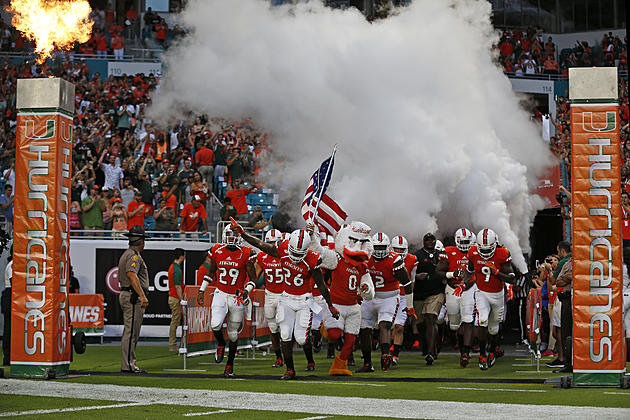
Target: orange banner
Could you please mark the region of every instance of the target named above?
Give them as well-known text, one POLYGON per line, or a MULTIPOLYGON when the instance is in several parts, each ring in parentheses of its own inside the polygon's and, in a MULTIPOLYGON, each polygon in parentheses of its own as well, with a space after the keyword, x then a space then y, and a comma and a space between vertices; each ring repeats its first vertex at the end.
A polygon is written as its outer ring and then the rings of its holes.
POLYGON ((527 317, 526 317, 528 333, 528 337, 531 344, 538 346, 539 338, 541 329, 542 313, 541 291, 537 288, 531 288, 527 298, 527 317))
POLYGON ((621 163, 617 104, 589 104, 579 105, 574 103, 571 108, 572 144, 572 206, 573 228, 573 359, 574 379, 576 383, 602 384, 618 382, 619 373, 625 371, 622 313, 622 236, 620 192, 620 173, 621 163))
POLYGON ((35 112, 18 112, 16 138, 16 178, 14 217, 11 363, 11 376, 40 377, 52 374, 59 376, 67 374, 69 366, 71 338, 69 332, 68 299, 69 244, 68 239, 69 227, 68 218, 70 201, 72 146, 72 116, 62 111, 47 111, 35 112))
POLYGON ((74 330, 89 330, 89 332, 98 332, 104 330, 104 296, 101 294, 69 294, 69 305, 70 321, 74 330))

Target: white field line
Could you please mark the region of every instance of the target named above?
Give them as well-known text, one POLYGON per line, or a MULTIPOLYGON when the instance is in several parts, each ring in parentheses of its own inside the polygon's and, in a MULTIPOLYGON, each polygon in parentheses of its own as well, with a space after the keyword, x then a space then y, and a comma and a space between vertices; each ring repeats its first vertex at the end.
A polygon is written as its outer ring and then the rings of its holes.
POLYGON ((316 416, 314 417, 309 417, 297 419, 298 420, 316 420, 330 418, 330 416, 316 416))
POLYGON ((223 409, 233 409, 278 411, 317 415, 346 415, 400 418, 462 419, 463 418, 504 419, 531 418, 557 420, 563 419, 570 420, 585 418, 601 420, 616 419, 627 417, 628 409, 622 408, 579 406, 458 402, 452 401, 390 399, 351 397, 323 396, 302 394, 292 394, 195 389, 184 389, 124 386, 103 384, 89 384, 54 381, 34 381, 14 379, 0 379, 0 394, 13 394, 35 396, 75 398, 132 402, 147 404, 157 404, 167 400, 169 405, 208 407, 223 409))
POLYGON ((17 412, 8 412, 0 413, 0 417, 26 416, 44 414, 57 413, 78 411, 95 410, 114 408, 128 407, 133 406, 151 405, 155 403, 146 403, 136 402, 134 403, 130 403, 111 405, 92 406, 78 407, 59 409, 49 409, 33 410, 17 412))
POLYGON ((451 387, 439 386, 438 389, 457 390, 462 390, 485 391, 505 391, 524 392, 543 393, 548 392, 545 390, 530 390, 520 389, 498 388, 484 388, 462 387, 451 387))
POLYGON ((513 367, 534 367, 537 365, 529 363, 531 364, 512 364, 513 367))
POLYGON ((200 369, 161 369, 164 371, 169 371, 194 372, 205 372, 208 370, 200 369))
POLYGON ((553 372, 547 370, 545 371, 524 370, 517 370, 516 373, 531 373, 548 374, 553 372))
POLYGON ((630 396, 630 392, 603 392, 604 394, 615 395, 619 395, 630 396))
POLYGON ((309 381, 306 383, 319 383, 323 384, 342 385, 367 386, 382 387, 388 386, 385 384, 375 384, 371 383, 353 382, 331 381, 309 381))
POLYGON ((185 416, 202 416, 214 414, 230 413, 234 411, 230 410, 218 410, 216 411, 205 412, 197 413, 189 413, 183 415, 185 416))

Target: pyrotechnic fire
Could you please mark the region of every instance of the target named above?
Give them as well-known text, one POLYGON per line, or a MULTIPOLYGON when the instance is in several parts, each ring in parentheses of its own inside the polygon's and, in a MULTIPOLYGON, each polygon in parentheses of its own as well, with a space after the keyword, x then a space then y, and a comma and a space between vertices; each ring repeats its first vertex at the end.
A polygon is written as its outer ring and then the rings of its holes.
POLYGON ((18 30, 28 39, 34 41, 36 46, 35 51, 39 56, 38 63, 42 63, 51 53, 55 49, 67 49, 72 47, 75 41, 82 43, 89 40, 93 24, 89 17, 91 9, 87 0, 11 0, 11 5, 6 9, 13 14, 12 21, 13 26, 18 30))

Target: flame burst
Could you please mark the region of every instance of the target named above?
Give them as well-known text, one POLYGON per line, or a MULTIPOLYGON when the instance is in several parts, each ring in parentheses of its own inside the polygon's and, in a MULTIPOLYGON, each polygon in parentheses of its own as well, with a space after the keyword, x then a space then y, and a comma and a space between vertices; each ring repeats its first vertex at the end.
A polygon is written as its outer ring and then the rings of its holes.
POLYGON ((35 42, 35 51, 39 56, 37 62, 41 64, 45 59, 49 57, 54 49, 68 49, 72 47, 75 41, 82 43, 90 39, 93 23, 90 18, 91 9, 87 0, 11 0, 11 5, 6 9, 13 14, 12 21, 13 26, 18 30, 28 39, 35 42))

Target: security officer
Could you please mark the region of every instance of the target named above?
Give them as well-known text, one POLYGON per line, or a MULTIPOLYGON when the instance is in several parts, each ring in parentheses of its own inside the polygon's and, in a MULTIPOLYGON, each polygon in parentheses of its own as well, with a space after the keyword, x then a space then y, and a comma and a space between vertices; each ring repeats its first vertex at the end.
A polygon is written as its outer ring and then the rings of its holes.
POLYGON ((134 374, 147 373, 146 371, 137 367, 135 349, 139 336, 145 309, 149 304, 146 294, 149 288, 148 271, 140 253, 144 248, 146 235, 142 226, 135 225, 125 234, 129 239, 129 247, 122 255, 119 261, 118 276, 121 292, 119 298, 119 302, 123 312, 124 328, 121 343, 122 358, 121 363, 121 372, 134 374))

